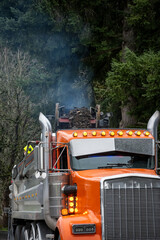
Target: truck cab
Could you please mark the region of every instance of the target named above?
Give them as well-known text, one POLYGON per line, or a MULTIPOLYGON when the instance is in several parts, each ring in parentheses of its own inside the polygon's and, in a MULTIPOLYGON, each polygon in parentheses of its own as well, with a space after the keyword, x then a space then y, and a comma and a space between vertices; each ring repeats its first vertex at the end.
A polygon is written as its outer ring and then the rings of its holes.
POLYGON ((155 223, 155 234, 159 235, 158 223, 160 220, 159 214, 155 212, 155 204, 158 200, 155 188, 160 184, 159 179, 155 171, 155 141, 150 132, 146 130, 126 129, 122 130, 112 129, 91 129, 87 130, 79 130, 57 131, 57 138, 58 142, 67 142, 66 151, 68 161, 66 165, 71 171, 71 181, 72 186, 76 186, 77 190, 75 194, 67 196, 67 204, 63 211, 67 217, 62 216, 59 221, 63 222, 67 236, 70 232, 72 239, 77 233, 81 237, 87 236, 94 239, 147 239, 147 234, 153 234, 153 220, 155 223), (69 202, 70 196, 74 198, 74 205, 69 202))
POLYGON ((82 239, 106 240, 123 239, 147 239, 151 240, 160 239, 160 216, 159 212, 160 206, 160 182, 157 152, 157 128, 160 116, 158 110, 150 119, 146 129, 110 129, 106 128, 88 129, 75 129, 59 130, 55 133, 52 133, 51 125, 47 118, 41 113, 39 118, 42 129, 42 136, 41 140, 34 149, 33 156, 33 161, 25 160, 21 167, 13 177, 12 210, 12 233, 13 239, 22 239, 18 236, 22 236, 26 239, 59 239, 63 240, 82 239))

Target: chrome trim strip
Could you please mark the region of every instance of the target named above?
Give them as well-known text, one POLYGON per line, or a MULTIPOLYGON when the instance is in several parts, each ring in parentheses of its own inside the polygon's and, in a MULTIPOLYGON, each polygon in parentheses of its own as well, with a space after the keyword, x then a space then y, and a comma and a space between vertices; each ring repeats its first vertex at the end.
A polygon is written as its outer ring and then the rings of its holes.
POLYGON ((101 182, 105 181, 103 180, 108 180, 120 178, 129 177, 136 177, 151 178, 160 179, 160 176, 156 175, 145 174, 133 173, 127 173, 125 174, 121 174, 105 177, 101 178, 101 182))
POLYGON ((105 240, 104 229, 104 197, 102 196, 104 196, 103 181, 101 181, 100 184, 101 192, 100 190, 101 198, 101 219, 102 233, 102 240, 105 240))
POLYGON ((102 240, 107 240, 107 238, 105 238, 104 219, 104 191, 103 184, 105 180, 109 180, 121 178, 133 177, 137 177, 148 178, 159 179, 160 181, 160 176, 151 175, 147 174, 132 173, 128 173, 126 174, 122 174, 111 176, 101 178, 100 184, 101 194, 100 192, 101 200, 101 217, 102 233, 102 240))

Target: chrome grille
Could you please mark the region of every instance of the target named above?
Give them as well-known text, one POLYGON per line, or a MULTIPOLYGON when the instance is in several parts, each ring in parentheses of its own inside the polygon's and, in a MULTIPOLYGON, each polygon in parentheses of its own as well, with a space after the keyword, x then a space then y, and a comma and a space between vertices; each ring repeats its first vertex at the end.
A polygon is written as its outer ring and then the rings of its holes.
POLYGON ((108 240, 120 240, 118 239, 127 240, 139 240, 143 239, 148 240, 160 240, 160 179, 137 177, 124 177, 126 178, 121 178, 109 180, 104 180, 102 190, 102 207, 103 239, 108 240))

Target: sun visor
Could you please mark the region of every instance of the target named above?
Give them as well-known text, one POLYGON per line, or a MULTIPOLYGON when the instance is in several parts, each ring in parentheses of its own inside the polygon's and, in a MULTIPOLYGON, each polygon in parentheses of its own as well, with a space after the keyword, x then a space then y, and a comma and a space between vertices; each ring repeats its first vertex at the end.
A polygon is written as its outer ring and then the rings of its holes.
POLYGON ((154 140, 152 139, 131 139, 125 138, 121 139, 117 138, 107 138, 99 139, 101 138, 97 138, 95 139, 74 139, 70 141, 70 149, 72 156, 78 156, 89 155, 99 153, 109 152, 116 151, 132 153, 139 154, 150 155, 154 156, 154 140))
POLYGON ((75 139, 70 141, 70 149, 73 157, 74 156, 79 156, 92 154, 105 152, 114 151, 115 149, 114 139, 104 138, 106 139, 102 139, 98 138, 100 139, 75 139))
POLYGON ((154 156, 154 140, 152 139, 115 139, 115 147, 116 151, 119 151, 133 153, 146 155, 150 155, 154 156))

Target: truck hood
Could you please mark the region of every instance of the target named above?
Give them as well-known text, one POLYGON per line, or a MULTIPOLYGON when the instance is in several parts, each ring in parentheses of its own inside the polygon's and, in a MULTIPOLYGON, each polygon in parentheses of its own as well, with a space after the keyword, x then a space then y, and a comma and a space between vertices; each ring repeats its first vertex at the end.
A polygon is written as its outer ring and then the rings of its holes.
POLYGON ((78 171, 74 172, 75 176, 86 180, 88 179, 90 181, 98 181, 98 182, 102 179, 100 178, 107 177, 116 175, 125 174, 132 174, 134 173, 148 175, 153 175, 157 176, 157 175, 154 170, 142 169, 119 169, 115 168, 117 169, 98 169, 88 170, 78 171))
POLYGON ((72 172, 72 183, 77 185, 77 192, 79 211, 81 213, 83 213, 89 210, 92 210, 96 216, 100 219, 101 209, 101 186, 100 182, 102 178, 109 177, 113 177, 117 175, 123 177, 123 173, 125 176, 130 174, 133 175, 137 174, 138 175, 151 176, 157 176, 154 170, 134 169, 119 169, 115 168, 117 169, 104 169, 88 170, 78 171, 72 172))

